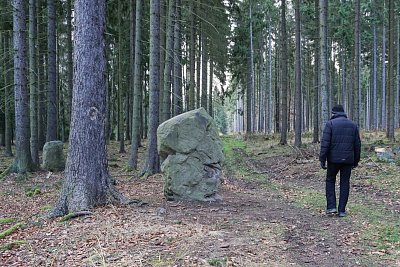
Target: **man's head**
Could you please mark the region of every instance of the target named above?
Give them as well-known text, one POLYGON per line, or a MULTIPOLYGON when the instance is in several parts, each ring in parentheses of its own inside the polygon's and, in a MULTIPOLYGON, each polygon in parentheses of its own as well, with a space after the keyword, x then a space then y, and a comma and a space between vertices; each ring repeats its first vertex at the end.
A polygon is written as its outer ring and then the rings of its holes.
POLYGON ((342 105, 338 104, 340 105, 335 105, 332 109, 332 114, 343 113, 344 113, 344 109, 342 105))

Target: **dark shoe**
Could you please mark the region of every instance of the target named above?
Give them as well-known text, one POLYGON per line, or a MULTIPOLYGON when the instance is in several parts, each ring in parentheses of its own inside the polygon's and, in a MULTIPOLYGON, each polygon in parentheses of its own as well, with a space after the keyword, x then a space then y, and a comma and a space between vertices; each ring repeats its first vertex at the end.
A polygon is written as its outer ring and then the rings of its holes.
POLYGON ((347 213, 345 212, 339 212, 339 215, 337 216, 342 217, 346 217, 347 215, 347 213))
POLYGON ((337 213, 337 211, 334 207, 333 209, 327 209, 326 212, 327 215, 333 215, 337 213))

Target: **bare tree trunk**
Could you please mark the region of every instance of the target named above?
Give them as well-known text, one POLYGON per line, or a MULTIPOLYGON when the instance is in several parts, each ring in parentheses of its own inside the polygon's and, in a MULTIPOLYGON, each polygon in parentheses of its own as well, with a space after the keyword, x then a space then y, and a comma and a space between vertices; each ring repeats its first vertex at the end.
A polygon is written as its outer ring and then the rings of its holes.
POLYGON ((37 94, 37 86, 38 82, 36 74, 37 74, 36 48, 37 42, 37 34, 36 5, 36 0, 30 0, 29 3, 29 73, 30 101, 30 139, 31 155, 33 163, 37 166, 39 165, 39 159, 38 136, 37 113, 37 103, 38 99, 37 94))
POLYGON ((329 118, 328 101, 328 93, 329 91, 327 81, 327 65, 326 67, 327 59, 327 12, 328 0, 319 0, 320 12, 320 20, 319 18, 320 24, 320 52, 319 50, 320 56, 320 79, 321 105, 321 119, 320 130, 323 130, 324 127, 329 118))
MULTIPOLYGON (((125 92, 123 83, 122 78, 123 74, 122 63, 122 51, 123 47, 122 40, 122 21, 121 16, 118 16, 118 70, 118 74, 117 72, 118 78, 118 129, 119 149, 119 153, 126 153, 125 148, 124 124, 124 111, 123 102, 124 104, 123 98, 125 98, 125 92)), ((122 4, 121 0, 118 0, 118 9, 120 15, 122 11, 122 4)))
POLYGON ((67 73, 68 77, 67 82, 68 89, 67 98, 67 104, 68 102, 67 109, 67 118, 68 124, 70 127, 71 115, 72 103, 73 81, 73 49, 72 30, 73 32, 72 23, 72 0, 67 0, 67 31, 66 29, 67 37, 67 41, 66 45, 67 53, 67 73))
POLYGON ((128 167, 131 169, 137 169, 138 153, 138 149, 140 144, 141 136, 140 132, 140 128, 142 117, 141 118, 142 92, 142 61, 141 63, 142 55, 142 24, 143 0, 137 0, 136 3, 135 43, 135 52, 134 75, 134 94, 133 98, 134 100, 132 112, 132 121, 131 152, 130 157, 128 161, 128 167))
POLYGON ((209 84, 208 101, 208 108, 207 110, 210 116, 213 117, 214 117, 213 112, 213 79, 214 69, 214 65, 212 60, 210 60, 210 67, 209 80, 209 84))
POLYGON ((202 61, 201 59, 202 64, 201 69, 202 74, 201 91, 201 107, 203 107, 206 111, 207 109, 207 85, 208 87, 207 78, 207 65, 208 61, 207 46, 206 42, 207 42, 206 34, 204 32, 205 28, 203 24, 201 33, 202 37, 201 47, 202 61))
MULTIPOLYGON (((268 42, 269 49, 268 47, 268 52, 269 64, 268 62, 269 68, 269 72, 268 70, 269 75, 268 104, 268 133, 272 132, 273 126, 272 127, 273 121, 273 103, 272 76, 272 39, 271 26, 269 26, 268 37, 269 41, 268 42)), ((270 23, 271 25, 271 21, 270 19, 270 23)))
POLYGON ((360 50, 361 46, 360 41, 360 0, 355 0, 355 32, 354 36, 355 44, 354 42, 355 48, 354 62, 355 66, 355 75, 353 93, 352 98, 353 96, 353 106, 351 107, 354 112, 352 112, 353 116, 352 120, 358 125, 360 125, 361 119, 360 120, 361 112, 360 107, 361 103, 361 99, 358 97, 361 92, 361 88, 360 65, 360 50))
POLYGON ((4 93, 5 123, 5 151, 4 155, 7 157, 13 157, 12 148, 12 108, 10 104, 12 100, 11 71, 11 67, 9 62, 11 61, 11 57, 10 53, 11 49, 10 40, 11 38, 8 33, 4 33, 4 56, 5 54, 4 63, 5 68, 4 75, 4 93))
POLYGON ((381 107, 381 129, 385 129, 387 125, 386 114, 386 64, 386 36, 385 32, 386 28, 385 29, 385 25, 383 22, 382 29, 382 88, 381 107))
POLYGON ((394 82, 396 77, 395 72, 395 52, 394 54, 395 46, 395 32, 394 21, 395 23, 394 16, 394 4, 393 0, 388 0, 389 25, 389 31, 388 29, 389 39, 389 43, 388 66, 388 72, 387 95, 388 102, 387 115, 387 136, 390 141, 395 141, 394 128, 394 114, 395 106, 394 82))
POLYGON ((159 156, 157 150, 157 130, 159 122, 158 117, 159 106, 160 64, 160 0, 150 0, 150 47, 149 90, 149 120, 148 143, 146 165, 143 171, 149 175, 152 175, 160 172, 160 167, 159 156))
POLYGON ((190 2, 190 8, 189 6, 190 12, 190 38, 189 49, 190 47, 189 56, 189 60, 190 64, 189 68, 190 72, 189 93, 189 108, 187 109, 191 110, 195 108, 195 101, 196 103, 195 94, 195 36, 195 26, 194 5, 194 0, 193 0, 191 1, 190 2))
POLYGON ((301 22, 300 13, 300 0, 296 0, 295 5, 295 9, 296 31, 296 62, 295 66, 296 70, 296 75, 295 80, 296 78, 295 101, 295 146, 300 147, 302 143, 301 139, 302 127, 302 91, 301 86, 302 88, 301 74, 302 76, 301 67, 301 37, 300 26, 301 22))
POLYGON ((372 77, 373 81, 372 80, 373 85, 372 110, 371 119, 373 124, 372 128, 376 130, 378 127, 378 117, 377 96, 377 48, 376 27, 374 23, 373 30, 373 73, 372 77))
POLYGON ((127 201, 114 187, 107 169, 107 160, 105 130, 106 112, 106 68, 104 35, 105 31, 105 0, 86 1, 82 0, 75 0, 75 10, 74 59, 74 91, 70 140, 65 175, 65 180, 57 203, 54 209, 49 215, 49 217, 61 216, 68 213, 88 210, 96 206, 114 202, 118 203, 127 201))
POLYGON ((288 56, 287 45, 286 20, 286 0, 281 0, 281 38, 280 42, 282 51, 281 66, 281 76, 282 74, 281 80, 282 102, 282 106, 281 110, 282 114, 281 123, 281 130, 280 135, 281 133, 280 144, 283 145, 287 145, 288 117, 288 108, 287 104, 288 90, 287 79, 288 73, 287 54, 288 56))
POLYGON ((182 92, 182 28, 181 24, 182 12, 182 5, 181 7, 182 1, 180 0, 176 0, 176 18, 174 32, 174 91, 173 89, 174 95, 173 100, 174 98, 173 106, 174 116, 182 113, 183 108, 182 103, 183 105, 182 92))
POLYGON ((201 23, 198 23, 199 27, 198 28, 198 49, 197 53, 196 72, 196 107, 199 108, 201 107, 201 70, 201 53, 202 45, 201 47, 202 40, 201 27, 201 23))
POLYGON ((161 118, 161 122, 168 120, 171 116, 171 85, 173 77, 172 76, 173 59, 174 37, 174 33, 175 13, 176 9, 175 8, 175 0, 169 0, 168 9, 167 27, 166 38, 166 50, 165 59, 164 76, 163 93, 162 91, 163 97, 162 108, 163 112, 161 118))
POLYGON ((16 147, 16 156, 12 171, 19 173, 24 173, 33 170, 33 165, 30 148, 30 133, 29 110, 29 100, 27 82, 27 74, 26 23, 25 24, 26 12, 25 1, 19 0, 13 0, 13 31, 14 53, 14 84, 15 96, 14 94, 15 102, 15 125, 16 147))
POLYGON ((47 97, 48 101, 47 106, 47 128, 46 141, 52 141, 57 139, 57 116, 56 81, 57 80, 56 73, 56 17, 55 0, 47 0, 48 18, 48 88, 47 97))

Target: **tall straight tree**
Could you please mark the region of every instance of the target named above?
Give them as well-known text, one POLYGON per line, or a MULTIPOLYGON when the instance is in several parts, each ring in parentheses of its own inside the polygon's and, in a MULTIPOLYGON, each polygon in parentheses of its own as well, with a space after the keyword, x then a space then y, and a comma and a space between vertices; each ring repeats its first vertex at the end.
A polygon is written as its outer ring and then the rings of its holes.
POLYGON ((159 158, 157 150, 157 130, 159 122, 159 94, 160 78, 159 80, 160 72, 160 0, 150 0, 150 51, 149 86, 149 99, 150 103, 149 108, 149 120, 148 143, 146 165, 144 170, 148 176, 160 172, 160 167, 159 158))
MULTIPOLYGON (((320 81, 319 83, 320 75, 319 75, 320 47, 317 38, 314 42, 314 51, 315 49, 314 58, 314 84, 313 89, 314 87, 313 94, 314 94, 313 99, 314 108, 313 109, 313 143, 319 143, 320 128, 319 121, 320 123, 319 109, 320 103, 319 99, 320 95, 319 90, 320 81)), ((315 0, 315 6, 314 4, 315 10, 315 34, 317 35, 319 32, 320 19, 319 0, 315 0)))
POLYGON ((386 31, 385 22, 384 24, 385 19, 383 19, 382 30, 382 85, 381 106, 381 129, 385 129, 387 124, 386 123, 386 117, 387 113, 386 104, 386 31))
POLYGON ((353 107, 351 107, 353 116, 352 120, 358 125, 360 125, 360 110, 361 100, 359 94, 361 91, 361 78, 360 71, 361 49, 360 38, 361 40, 360 33, 360 17, 361 15, 360 0, 355 0, 355 32, 354 36, 355 44, 354 42, 355 50, 354 60, 355 70, 355 74, 353 94, 353 107))
POLYGON ((140 143, 141 136, 140 131, 141 119, 142 85, 142 81, 141 77, 142 71, 142 24, 143 0, 136 0, 136 11, 135 34, 135 51, 134 74, 134 93, 133 100, 134 100, 132 112, 132 131, 131 150, 130 157, 128 161, 128 167, 131 169, 137 169, 138 154, 138 150, 140 143))
POLYGON ((395 141, 394 130, 395 126, 394 117, 395 103, 394 84, 396 78, 395 71, 395 52, 394 54, 395 46, 395 38, 394 40, 395 33, 394 4, 393 0, 388 0, 389 26, 388 31, 389 36, 388 71, 387 94, 388 105, 387 112, 387 138, 391 141, 395 141))
POLYGON ((64 183, 57 203, 54 209, 50 212, 49 217, 61 216, 68 213, 84 211, 99 205, 103 205, 109 202, 119 203, 127 201, 115 188, 107 168, 107 161, 105 127, 106 119, 106 64, 104 35, 105 31, 105 0, 94 0, 90 1, 75 0, 74 66, 74 85, 72 115, 70 139, 64 183))
POLYGON ((72 30, 73 32, 72 23, 72 0, 67 0, 67 28, 66 32, 67 36, 66 48, 67 58, 67 96, 68 108, 67 117, 68 125, 70 125, 70 123, 71 117, 70 119, 72 105, 72 101, 73 81, 73 53, 72 42, 73 44, 72 35, 72 30))
POLYGON ((319 62, 320 68, 319 73, 320 71, 320 85, 321 107, 321 130, 323 130, 325 125, 329 118, 328 101, 328 84, 327 77, 328 73, 327 64, 327 57, 328 53, 327 44, 327 18, 328 0, 319 0, 319 4, 320 12, 319 17, 320 25, 319 29, 320 37, 320 58, 319 62))
POLYGON ((206 35, 204 31, 205 29, 204 25, 205 25, 203 21, 202 31, 201 34, 202 36, 201 41, 202 39, 201 48, 201 55, 202 61, 201 71, 202 75, 201 88, 201 107, 203 107, 206 111, 207 109, 207 85, 208 87, 207 78, 207 65, 208 61, 207 44, 207 40, 206 35))
POLYGON ((190 71, 189 92, 189 108, 187 109, 191 110, 195 108, 195 36, 195 26, 194 5, 194 0, 191 0, 190 3, 190 9, 189 7, 190 13, 190 41, 189 46, 190 50, 189 53, 190 71))
POLYGON ((161 122, 168 120, 171 116, 171 90, 172 76, 173 56, 174 36, 175 10, 175 0, 169 0, 168 7, 168 11, 166 31, 166 51, 165 56, 164 77, 164 81, 162 93, 163 95, 162 100, 163 102, 161 103, 162 107, 161 122))
POLYGON ((253 93, 254 95, 254 73, 253 50, 253 33, 252 10, 252 3, 250 0, 249 5, 249 43, 247 55, 247 75, 246 80, 247 78, 246 85, 246 129, 247 133, 253 133, 253 123, 255 119, 253 112, 253 108, 255 103, 253 103, 254 98, 253 93))
POLYGON ((5 66, 4 75, 4 80, 5 88, 4 92, 5 98, 4 96, 5 118, 5 151, 4 155, 7 157, 13 156, 12 149, 12 106, 11 108, 12 95, 11 86, 10 86, 12 78, 11 77, 11 73, 10 60, 11 62, 10 49, 11 37, 8 33, 4 33, 4 56, 5 54, 4 61, 5 66))
POLYGON ((56 69, 56 15, 55 0, 47 0, 48 20, 48 59, 48 85, 47 100, 48 98, 47 107, 47 128, 46 141, 52 141, 57 139, 57 109, 56 88, 57 84, 56 69))
POLYGON ((296 56, 295 70, 295 81, 296 79, 295 86, 295 146, 300 147, 302 143, 301 139, 302 125, 302 93, 301 86, 302 88, 301 73, 301 36, 300 27, 301 23, 300 14, 300 0, 296 0, 295 5, 295 12, 296 30, 295 34, 296 44, 296 48, 295 52, 296 56))
POLYGON ((372 111, 371 116, 372 124, 372 128, 376 130, 378 127, 378 116, 377 95, 377 45, 376 30, 376 26, 374 21, 373 30, 373 57, 372 76, 372 80, 373 78, 372 85, 372 96, 373 94, 372 101, 372 111))
POLYGON ((13 36, 14 58, 14 70, 15 116, 16 157, 12 168, 12 172, 23 173, 33 170, 33 165, 30 148, 30 133, 29 110, 29 100, 27 82, 27 51, 26 46, 27 42, 26 37, 26 25, 25 21, 26 15, 26 8, 25 1, 21 0, 13 0, 13 36))
POLYGON ((288 71, 288 65, 287 61, 288 53, 287 44, 286 21, 286 0, 281 0, 281 34, 280 39, 281 51, 281 84, 282 98, 281 113, 282 115, 281 120, 280 145, 287 145, 288 118, 288 109, 287 105, 288 89, 287 81, 288 71))
POLYGON ((37 67, 36 54, 37 36, 36 32, 37 28, 36 13, 36 0, 29 0, 29 71, 30 103, 30 138, 31 152, 32 160, 35 165, 39 165, 39 159, 38 136, 37 113, 37 103, 38 99, 37 94, 37 67))
POLYGON ((183 108, 182 93, 182 24, 181 20, 182 16, 182 0, 176 0, 176 17, 174 31, 174 72, 173 78, 174 76, 173 101, 173 112, 174 116, 178 115, 178 114, 182 113, 183 108))

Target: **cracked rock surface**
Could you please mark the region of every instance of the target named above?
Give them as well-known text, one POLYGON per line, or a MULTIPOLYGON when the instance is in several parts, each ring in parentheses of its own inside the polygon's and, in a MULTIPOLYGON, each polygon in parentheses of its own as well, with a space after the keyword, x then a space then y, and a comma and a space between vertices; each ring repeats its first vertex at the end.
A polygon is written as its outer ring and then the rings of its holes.
POLYGON ((164 195, 170 200, 188 200, 211 201, 220 199, 217 192, 221 182, 221 165, 224 159, 223 151, 223 147, 219 137, 217 128, 211 116, 202 107, 179 115, 161 124, 157 130, 158 148, 162 163, 161 167, 164 177, 164 195))

